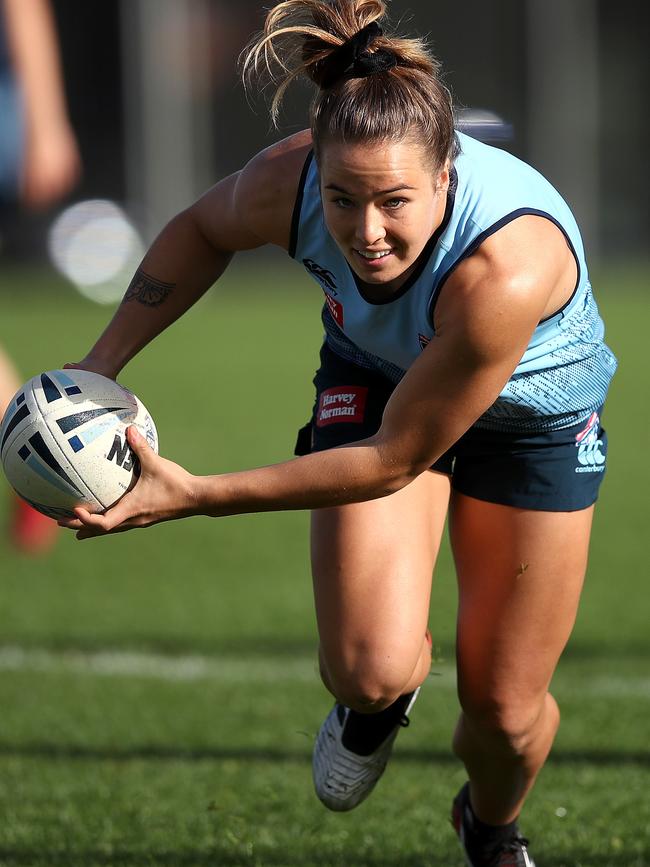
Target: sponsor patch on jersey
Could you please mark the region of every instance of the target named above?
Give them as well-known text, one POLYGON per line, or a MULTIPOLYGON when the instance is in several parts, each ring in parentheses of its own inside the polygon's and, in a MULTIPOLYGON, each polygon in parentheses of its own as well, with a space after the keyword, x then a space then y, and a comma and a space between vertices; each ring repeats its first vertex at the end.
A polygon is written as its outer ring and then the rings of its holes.
POLYGON ((604 472, 606 457, 602 452, 603 442, 598 436, 600 421, 598 413, 593 411, 584 429, 576 435, 577 458, 579 466, 575 468, 575 473, 604 472))
POLYGON ((326 303, 332 316, 340 328, 344 327, 343 305, 326 292, 325 295, 326 303))
POLYGON ((317 426, 321 427, 335 423, 362 423, 364 419, 368 388, 361 386, 344 386, 327 389, 321 393, 316 421, 317 426))

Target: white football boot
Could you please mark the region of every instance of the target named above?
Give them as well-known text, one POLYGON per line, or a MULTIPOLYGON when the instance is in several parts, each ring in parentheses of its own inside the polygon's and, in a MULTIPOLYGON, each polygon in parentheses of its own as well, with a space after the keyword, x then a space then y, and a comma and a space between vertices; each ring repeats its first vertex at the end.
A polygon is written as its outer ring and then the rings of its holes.
POLYGON ((356 713, 341 704, 335 704, 319 731, 313 751, 313 776, 316 793, 324 805, 334 811, 347 811, 353 809, 368 796, 383 773, 391 753, 394 741, 400 728, 409 725, 408 715, 419 693, 419 688, 413 692, 400 697, 393 705, 381 712, 367 715, 356 713))

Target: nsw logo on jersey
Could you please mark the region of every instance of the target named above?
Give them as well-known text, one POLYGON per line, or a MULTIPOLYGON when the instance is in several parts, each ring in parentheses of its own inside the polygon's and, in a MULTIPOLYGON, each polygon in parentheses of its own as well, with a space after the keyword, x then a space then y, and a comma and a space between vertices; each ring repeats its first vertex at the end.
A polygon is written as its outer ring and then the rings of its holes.
POLYGON ((584 429, 576 435, 577 461, 581 465, 575 468, 575 473, 598 472, 604 472, 606 457, 603 453, 603 442, 598 436, 600 425, 599 414, 593 411, 584 429))
POLYGON ((348 423, 362 423, 365 415, 365 408, 368 389, 362 386, 342 386, 324 390, 321 394, 316 419, 317 426, 322 427, 330 424, 343 422, 348 423))

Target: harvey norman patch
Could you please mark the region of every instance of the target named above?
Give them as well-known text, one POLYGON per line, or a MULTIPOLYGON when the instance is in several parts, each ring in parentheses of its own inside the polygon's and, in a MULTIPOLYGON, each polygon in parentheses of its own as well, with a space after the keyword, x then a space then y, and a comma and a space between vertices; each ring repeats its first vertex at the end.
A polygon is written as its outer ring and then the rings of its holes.
POLYGON ((363 423, 368 389, 363 386, 344 386, 327 389, 321 393, 316 418, 316 426, 321 427, 338 422, 351 423, 363 423))

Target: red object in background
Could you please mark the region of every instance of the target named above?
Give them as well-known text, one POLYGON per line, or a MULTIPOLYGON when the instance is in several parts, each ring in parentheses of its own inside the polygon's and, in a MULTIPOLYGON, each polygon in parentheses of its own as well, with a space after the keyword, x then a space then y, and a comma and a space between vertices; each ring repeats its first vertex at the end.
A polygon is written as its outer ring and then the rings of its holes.
POLYGON ((45 553, 53 547, 56 541, 59 529, 57 523, 34 509, 18 497, 14 497, 13 512, 10 529, 10 537, 14 546, 24 553, 37 554, 45 553))

